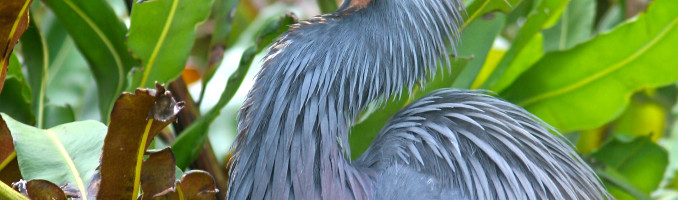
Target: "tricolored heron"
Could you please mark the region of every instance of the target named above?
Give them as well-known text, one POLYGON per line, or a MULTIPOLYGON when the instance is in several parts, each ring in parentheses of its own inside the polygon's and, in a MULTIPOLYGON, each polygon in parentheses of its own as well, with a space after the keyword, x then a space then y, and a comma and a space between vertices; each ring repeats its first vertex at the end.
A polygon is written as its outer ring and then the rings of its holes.
POLYGON ((232 150, 228 199, 533 199, 600 199, 611 198, 592 171, 555 131, 525 110, 505 101, 490 96, 481 91, 438 90, 412 103, 390 119, 364 154, 355 161, 349 160, 348 132, 357 115, 371 102, 392 97, 423 83, 436 72, 436 66, 449 66, 447 44, 454 42, 463 11, 460 0, 346 0, 337 11, 302 22, 294 26, 273 44, 239 114, 238 134, 232 150))

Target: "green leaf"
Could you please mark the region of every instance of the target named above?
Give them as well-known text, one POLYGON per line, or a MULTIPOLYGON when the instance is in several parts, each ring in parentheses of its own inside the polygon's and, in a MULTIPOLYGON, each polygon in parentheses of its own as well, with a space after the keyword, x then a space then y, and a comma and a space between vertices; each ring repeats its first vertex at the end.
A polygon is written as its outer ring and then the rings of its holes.
POLYGON ((53 128, 44 130, 23 124, 13 119, 6 114, 2 113, 1 116, 5 121, 13 137, 18 162, 24 179, 28 180, 39 179, 47 180, 58 185, 69 184, 73 185, 81 192, 82 196, 86 196, 86 187, 99 164, 99 159, 104 138, 106 134, 106 126, 97 121, 86 121, 76 122, 60 125, 53 128))
POLYGON ((321 13, 329 13, 333 12, 338 9, 337 1, 335 0, 317 0, 317 3, 320 9, 321 13))
POLYGON ((9 68, 5 82, 4 90, 0 94, 0 111, 10 115, 23 123, 30 124, 35 124, 35 118, 31 110, 31 90, 21 70, 21 66, 16 55, 12 54, 9 63, 9 68))
POLYGON ((640 16, 634 21, 628 22, 607 34, 602 34, 587 42, 567 51, 549 53, 524 74, 501 95, 510 101, 524 107, 558 129, 565 132, 598 127, 618 116, 628 102, 631 94, 638 89, 654 87, 678 81, 678 57, 673 55, 675 44, 678 44, 678 11, 678 1, 668 0, 656 0, 646 13, 640 16))
POLYGON ((68 31, 80 51, 86 59, 97 83, 99 105, 102 121, 108 122, 108 114, 112 108, 114 100, 123 90, 126 82, 125 79, 127 73, 135 63, 125 47, 125 38, 127 31, 125 25, 118 19, 110 6, 104 1, 45 0, 44 2, 48 5, 55 14, 61 23, 68 31))
POLYGON ((205 88, 211 80, 218 69, 221 65, 225 51, 228 46, 226 46, 226 42, 233 28, 233 17, 231 14, 234 10, 240 1, 241 0, 215 0, 212 9, 210 18, 214 21, 214 31, 210 43, 209 55, 207 55, 207 68, 202 78, 202 83, 203 89, 202 89, 198 99, 202 102, 205 92, 205 88))
POLYGON ((460 41, 457 52, 459 57, 469 57, 471 60, 451 86, 457 88, 469 89, 481 70, 491 47, 496 37, 499 33, 504 25, 506 19, 506 15, 500 12, 493 12, 485 15, 469 24, 460 34, 460 41))
POLYGON ((460 29, 462 30, 466 28, 470 23, 483 17, 488 13, 498 10, 505 13, 509 13, 512 9, 512 6, 516 6, 522 2, 522 0, 474 0, 471 4, 467 4, 466 9, 467 14, 468 18, 465 19, 460 29))
POLYGON ((66 105, 67 106, 59 106, 49 104, 45 106, 44 111, 45 118, 43 126, 44 127, 50 128, 58 125, 61 124, 73 122, 75 121, 75 116, 73 110, 70 106, 66 105))
POLYGON ((33 18, 31 18, 29 26, 20 40, 22 45, 22 55, 26 58, 24 62, 27 68, 28 74, 28 79, 32 93, 32 112, 37 114, 36 119, 36 125, 39 129, 43 127, 44 116, 45 92, 47 79, 47 75, 49 62, 48 51, 45 40, 42 36, 37 26, 34 22, 33 18))
MULTIPOLYGON (((591 157, 600 163, 604 164, 605 169, 609 168, 614 170, 618 173, 617 177, 621 177, 619 180, 630 183, 632 187, 637 189, 646 195, 657 189, 663 177, 666 168, 668 164, 668 155, 667 151, 651 141, 649 137, 639 137, 632 140, 625 140, 620 137, 614 137, 598 150, 591 154, 591 157)), ((607 181, 609 192, 618 199, 635 199, 627 190, 614 184, 616 182, 613 176, 613 181, 607 181)))
POLYGON ((570 0, 570 3, 566 6, 558 23, 552 27, 543 31, 544 37, 544 52, 548 52, 558 50, 563 50, 571 48, 578 44, 587 40, 591 37, 595 15, 596 1, 588 0, 570 0))
POLYGON ((450 71, 440 69, 439 67, 435 78, 428 82, 424 88, 415 88, 414 93, 410 94, 403 92, 402 97, 395 97, 389 101, 385 102, 385 105, 377 105, 376 111, 371 113, 365 118, 365 116, 361 117, 366 119, 360 120, 351 130, 352 134, 349 135, 349 144, 351 148, 351 158, 358 158, 372 143, 380 131, 391 117, 410 103, 437 89, 448 88, 455 80, 463 69, 471 62, 469 58, 456 58, 451 64, 450 71))
MULTIPOLYGON (((502 75, 507 74, 517 74, 511 70, 519 70, 509 67, 522 52, 532 39, 544 28, 546 28, 555 23, 555 19, 559 17, 569 0, 545 0, 539 2, 535 9, 530 13, 527 19, 521 28, 518 35, 500 62, 495 68, 495 69, 486 82, 484 82, 481 88, 487 88, 493 91, 500 92, 505 88, 497 87, 497 82, 512 82, 512 80, 508 80, 502 75)), ((508 84, 501 84, 501 86, 505 86, 508 84)))
POLYGON ((137 58, 141 60, 143 68, 137 73, 141 73, 140 79, 135 78, 132 82, 131 88, 137 88, 152 87, 156 81, 162 83, 166 83, 178 77, 184 68, 194 42, 195 30, 195 26, 200 22, 204 21, 208 17, 212 0, 158 0, 154 1, 142 1, 133 6, 131 16, 131 22, 128 43, 129 48, 137 58))
MULTIPOLYGON (((523 73, 531 67, 542 58, 543 54, 543 41, 544 39, 541 33, 537 33, 532 39, 525 44, 521 51, 514 59, 509 66, 507 71, 503 74, 501 78, 492 88, 504 88, 511 84, 512 81, 516 79, 519 75, 523 73)), ((478 82, 473 84, 479 84, 484 82, 478 82)))
POLYGON ((197 157, 203 146, 207 138, 207 131, 210 125, 218 116, 222 108, 228 104, 239 88, 243 81, 248 70, 251 65, 258 48, 256 46, 252 46, 243 53, 238 69, 229 77, 225 90, 222 93, 216 105, 205 114, 200 117, 186 128, 172 144, 176 160, 176 165, 181 169, 186 169, 197 157))

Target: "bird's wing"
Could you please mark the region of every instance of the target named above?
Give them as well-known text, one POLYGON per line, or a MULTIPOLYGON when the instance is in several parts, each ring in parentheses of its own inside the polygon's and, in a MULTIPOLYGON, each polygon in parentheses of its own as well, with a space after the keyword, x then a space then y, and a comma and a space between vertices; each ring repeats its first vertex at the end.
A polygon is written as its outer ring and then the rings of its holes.
POLYGON ((436 91, 412 103, 393 117, 382 130, 369 149, 354 163, 374 170, 378 173, 397 166, 407 167, 435 178, 446 186, 459 188, 465 197, 473 199, 611 199, 591 169, 553 129, 525 110, 508 102, 490 96, 481 91, 463 91, 446 89, 436 91))

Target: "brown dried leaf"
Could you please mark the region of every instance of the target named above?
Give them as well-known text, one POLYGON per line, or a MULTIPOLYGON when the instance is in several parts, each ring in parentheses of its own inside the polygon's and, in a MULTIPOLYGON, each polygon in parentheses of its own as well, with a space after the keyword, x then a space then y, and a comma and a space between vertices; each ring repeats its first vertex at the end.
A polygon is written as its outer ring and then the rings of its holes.
POLYGON ((27 182, 25 180, 21 180, 12 184, 13 188, 14 188, 21 193, 27 196, 31 199, 39 199, 62 200, 67 200, 66 196, 60 187, 51 182, 44 180, 39 179, 35 179, 27 182))
MULTIPOLYGON (((14 150, 13 140, 10 132, 3 118, 0 115, 0 170, 1 170, 12 160, 16 157, 16 154, 14 150)), ((1 78, 0 82, 2 82, 1 78)))
POLYGON ((0 6, 0 56, 2 56, 0 59, 0 92, 2 91, 10 56, 15 45, 18 41, 20 37, 27 28, 29 23, 28 16, 29 6, 33 0, 12 0, 10 1, 4 1, 0 6))
POLYGON ((170 188, 154 196, 154 199, 159 200, 176 200, 180 199, 195 200, 215 200, 218 190, 216 186, 215 182, 212 176, 208 172, 194 170, 184 174, 179 182, 177 182, 174 188, 170 188), (181 197, 178 195, 182 194, 181 197))
POLYGON ((97 194, 98 198, 115 199, 135 199, 138 192, 142 160, 144 152, 156 134, 174 120, 177 113, 183 106, 183 102, 176 103, 162 85, 156 84, 156 90, 146 89, 137 89, 134 94, 124 93, 117 99, 111 114, 111 119, 104 145, 100 171, 101 175, 100 189, 97 194))
POLYGON ((143 162, 141 176, 141 186, 143 193, 141 197, 142 200, 148 199, 152 199, 153 195, 157 194, 165 190, 174 186, 175 178, 175 169, 176 171, 174 156, 170 148, 166 148, 161 151, 150 153, 149 157, 143 162))

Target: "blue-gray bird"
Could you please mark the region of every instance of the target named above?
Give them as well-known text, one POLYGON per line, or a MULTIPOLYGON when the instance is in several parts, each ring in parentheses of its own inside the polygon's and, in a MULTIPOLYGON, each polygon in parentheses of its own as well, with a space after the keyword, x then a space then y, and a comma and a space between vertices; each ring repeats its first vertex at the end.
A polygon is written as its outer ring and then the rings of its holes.
POLYGON ((434 76, 438 66, 449 66, 447 45, 455 41, 464 10, 460 0, 345 0, 338 10, 333 13, 316 17, 293 26, 272 45, 239 114, 238 135, 234 143, 229 172, 228 199, 463 199, 612 199, 592 170, 553 129, 520 107, 488 95, 484 92, 447 89, 435 91, 409 105, 390 119, 364 154, 355 161, 351 161, 348 133, 358 114, 374 101, 382 102, 418 85, 423 86, 427 79, 434 76))

